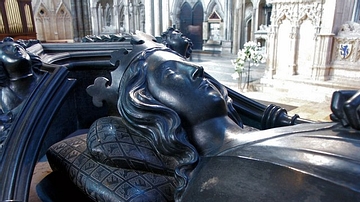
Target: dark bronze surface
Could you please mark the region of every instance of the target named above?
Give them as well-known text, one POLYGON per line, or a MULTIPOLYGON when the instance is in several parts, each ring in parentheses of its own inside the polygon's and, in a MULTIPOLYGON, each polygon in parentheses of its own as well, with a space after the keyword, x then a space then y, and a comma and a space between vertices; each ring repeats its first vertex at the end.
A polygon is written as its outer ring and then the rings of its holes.
MULTIPOLYGON (((116 78, 119 91, 117 103, 119 111, 125 122, 130 128, 146 138, 164 155, 169 155, 175 157, 182 163, 174 170, 178 177, 182 180, 175 195, 175 200, 219 201, 228 199, 233 202, 241 193, 244 200, 263 199, 269 197, 274 200, 296 200, 301 194, 305 199, 326 200, 337 200, 331 191, 345 183, 346 188, 340 191, 356 200, 359 196, 357 191, 353 191, 355 183, 358 179, 341 174, 342 171, 349 173, 342 165, 346 164, 343 159, 358 162, 358 135, 348 136, 347 132, 358 133, 357 131, 350 132, 348 128, 341 132, 333 128, 333 123, 329 125, 323 124, 318 125, 308 120, 302 120, 296 115, 292 117, 287 116, 286 110, 274 105, 264 106, 231 90, 227 94, 227 89, 205 73, 202 67, 188 61, 170 50, 165 49, 141 33, 133 37, 136 42, 131 50, 123 50, 113 54, 114 60, 113 64, 119 64, 117 68, 112 75, 112 80, 116 78), (231 181, 241 169, 243 158, 255 161, 248 169, 255 166, 262 166, 264 170, 270 170, 269 176, 275 176, 284 172, 287 176, 280 180, 281 186, 277 187, 273 184, 256 195, 250 191, 238 192, 242 187, 233 185, 244 180, 254 181, 249 175, 238 175, 241 180, 237 181, 231 181), (289 126, 257 132, 247 133, 241 128, 242 124, 240 117, 246 119, 251 125, 260 129, 265 129, 283 126, 289 126), (290 175, 305 179, 302 184, 295 188, 296 192, 292 193, 287 190, 290 185, 283 185, 289 182, 290 175), (215 159, 210 161, 214 168, 231 166, 231 172, 225 173, 225 169, 207 171, 207 160, 201 159, 215 159), (206 195, 198 194, 208 182, 217 189, 210 189, 206 195), (347 146, 338 147, 346 141, 353 145, 350 153, 342 153, 347 146), (316 194, 311 195, 318 187, 327 187, 316 194), (220 172, 218 181, 212 182, 216 172, 220 172), (228 165, 221 163, 222 159, 229 159, 228 165), (277 193, 271 189, 280 189, 277 193), (314 183, 311 187, 306 185, 314 183), (232 96, 232 100, 227 97, 232 96)), ((360 167, 357 163, 348 162, 346 168, 360 167)), ((268 177, 253 183, 263 184, 265 179, 272 180, 268 177)), ((349 176, 359 176, 357 172, 352 172, 349 176)))
POLYGON ((359 110, 360 102, 360 91, 356 90, 341 90, 343 91, 338 91, 334 92, 332 97, 331 104, 331 109, 333 113, 330 118, 335 121, 341 122, 344 127, 350 126, 355 129, 360 130, 360 108, 359 110))
POLYGON ((0 114, 0 155, 3 151, 1 150, 11 128, 12 123, 16 117, 24 100, 26 100, 36 87, 42 74, 39 69, 41 65, 40 59, 36 56, 27 52, 25 49, 26 45, 23 40, 15 41, 11 38, 7 37, 0 42, 0 114))
MULTIPOLYGON (((11 40, 6 42, 15 53, 20 53, 20 63, 12 63, 2 48, 0 52, 3 65, 11 79, 1 78, 1 92, 13 92, 2 97, 2 113, 12 112, 17 108, 17 115, 10 119, 4 115, 3 124, 11 120, 8 134, 3 143, 3 151, 0 155, 0 201, 12 200, 27 201, 28 189, 35 164, 54 143, 48 154, 56 176, 60 174, 70 180, 94 200, 104 200, 108 195, 111 200, 131 201, 136 198, 148 201, 264 201, 356 201, 360 200, 359 178, 360 174, 360 140, 358 110, 359 91, 340 91, 334 93, 332 104, 332 120, 341 122, 320 123, 288 116, 286 110, 275 105, 265 106, 225 87, 204 72, 202 67, 187 60, 186 51, 178 51, 172 46, 159 43, 152 37, 140 32, 121 41, 108 43, 104 42, 71 44, 34 44, 24 51, 11 40), (34 83, 16 86, 10 82, 35 77, 34 83), (88 134, 66 138, 70 134, 82 129, 89 130, 88 134), (37 59, 29 61, 26 54, 37 59), (112 195, 115 186, 117 196, 112 195)), ((56 179, 45 182, 47 189, 37 189, 48 192, 56 179)), ((185 42, 180 33, 172 31, 176 39, 185 42)), ((47 193, 40 193, 44 198, 49 199, 47 193)))
POLYGON ((168 28, 166 31, 161 34, 161 41, 158 41, 164 44, 169 48, 177 52, 186 58, 188 58, 191 56, 193 48, 193 44, 191 40, 185 36, 179 30, 172 28, 168 28))

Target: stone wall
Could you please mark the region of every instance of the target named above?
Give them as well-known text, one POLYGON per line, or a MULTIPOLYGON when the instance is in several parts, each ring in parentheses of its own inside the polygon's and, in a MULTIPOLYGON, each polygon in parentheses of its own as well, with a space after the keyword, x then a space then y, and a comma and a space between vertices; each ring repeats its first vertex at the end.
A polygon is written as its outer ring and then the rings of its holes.
POLYGON ((41 41, 52 42, 70 42, 74 41, 78 42, 85 36, 91 34, 91 30, 89 10, 89 0, 32 0, 32 4, 37 35, 37 39, 41 41))
POLYGON ((360 87, 359 83, 360 73, 360 24, 352 22, 347 22, 341 26, 340 30, 335 38, 334 36, 334 41, 332 53, 332 58, 330 75, 330 79, 339 83, 343 83, 352 86, 360 87))
POLYGON ((286 78, 292 75, 297 75, 303 77, 311 77, 312 66, 316 49, 316 36, 319 32, 319 27, 321 22, 322 8, 322 3, 315 1, 273 1, 273 7, 271 19, 272 23, 270 27, 269 38, 268 72, 271 78, 274 75, 281 78, 286 78))
POLYGON ((70 0, 55 0, 53 1, 48 1, 44 3, 43 1, 34 1, 33 4, 35 23, 37 34, 37 39, 41 41, 73 41, 73 18, 71 14, 70 5, 70 0))

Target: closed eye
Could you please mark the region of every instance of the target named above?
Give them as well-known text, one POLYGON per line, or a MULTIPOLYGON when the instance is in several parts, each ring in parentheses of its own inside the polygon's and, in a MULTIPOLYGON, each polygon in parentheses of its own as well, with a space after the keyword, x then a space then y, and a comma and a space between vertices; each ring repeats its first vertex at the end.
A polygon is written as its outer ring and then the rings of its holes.
POLYGON ((164 75, 164 78, 175 75, 175 71, 169 68, 168 67, 165 71, 163 77, 164 75))

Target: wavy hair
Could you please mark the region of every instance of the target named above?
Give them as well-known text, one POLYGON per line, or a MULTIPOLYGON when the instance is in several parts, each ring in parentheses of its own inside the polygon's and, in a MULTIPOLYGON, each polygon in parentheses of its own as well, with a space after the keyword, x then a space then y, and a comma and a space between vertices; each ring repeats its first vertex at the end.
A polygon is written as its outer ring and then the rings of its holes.
MULTIPOLYGON (((179 200, 187 185, 189 180, 189 176, 191 172, 196 166, 199 160, 199 155, 196 149, 189 141, 186 133, 181 124, 181 120, 178 114, 173 110, 157 100, 153 97, 148 89, 146 78, 148 66, 146 60, 155 50, 146 50, 133 61, 125 72, 121 80, 119 90, 118 109, 121 115, 124 119, 129 128, 145 138, 152 143, 158 152, 164 155, 175 157, 179 163, 175 170, 175 175, 178 185, 175 195, 175 200, 179 200)), ((227 93, 226 89, 220 87, 220 83, 215 84, 222 89, 220 90, 227 98, 227 93)), ((180 55, 168 49, 162 50, 167 51, 180 55)), ((234 115, 233 118, 238 116, 234 115)), ((232 103, 230 100, 228 103, 232 103)))

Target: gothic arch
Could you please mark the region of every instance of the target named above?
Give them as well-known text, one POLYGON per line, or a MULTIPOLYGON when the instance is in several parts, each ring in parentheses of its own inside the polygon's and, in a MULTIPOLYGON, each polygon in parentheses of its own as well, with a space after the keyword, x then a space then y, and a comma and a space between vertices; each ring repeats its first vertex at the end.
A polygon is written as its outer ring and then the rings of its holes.
POLYGON ((315 51, 315 40, 314 36, 316 31, 313 24, 311 20, 307 19, 309 20, 303 19, 299 25, 298 36, 298 44, 296 52, 296 59, 297 59, 296 63, 297 65, 296 74, 307 77, 311 77, 311 68, 312 68, 315 51))
POLYGON ((50 38, 50 31, 49 33, 47 29, 50 27, 49 21, 50 19, 49 11, 48 10, 43 3, 41 3, 36 10, 34 15, 35 17, 35 21, 36 21, 35 25, 37 33, 37 39, 41 41, 45 41, 50 38))
POLYGON ((67 17, 71 17, 71 15, 70 11, 67 7, 63 2, 61 2, 56 10, 56 16, 67 17))
POLYGON ((182 33, 187 36, 189 35, 188 30, 188 26, 192 25, 192 9, 191 5, 187 2, 185 2, 181 5, 179 13, 179 19, 180 25, 179 23, 179 28, 182 33))
MULTIPOLYGON (((171 7, 170 16, 171 22, 172 20, 171 24, 177 28, 181 27, 180 26, 180 15, 181 9, 183 5, 183 4, 187 3, 192 7, 197 3, 201 3, 201 5, 206 5, 205 1, 203 0, 199 0, 194 3, 192 2, 189 3, 187 0, 175 0, 172 5, 171 7)), ((204 11, 204 15, 205 17, 205 13, 204 11)))
POLYGON ((244 32, 245 36, 244 37, 246 42, 252 40, 251 38, 253 30, 252 29, 252 24, 253 22, 252 15, 249 15, 245 17, 245 34, 244 32))
POLYGON ((171 7, 170 14, 170 18, 172 22, 171 22, 173 26, 175 26, 177 28, 181 27, 180 26, 180 20, 179 16, 180 12, 180 9, 182 5, 185 1, 186 0, 175 0, 172 5, 171 7))
POLYGON ((252 18, 253 11, 253 7, 254 8, 252 3, 250 2, 251 3, 247 3, 245 6, 245 10, 244 15, 245 21, 249 20, 249 18, 252 18))
POLYGON ((290 11, 292 8, 291 9, 288 5, 286 8, 281 10, 279 14, 280 15, 274 16, 275 20, 275 25, 279 25, 283 23, 281 22, 286 19, 290 21, 291 24, 294 24, 294 21, 291 16, 291 11, 290 11))
POLYGON ((205 14, 204 19, 208 19, 208 17, 213 13, 211 12, 215 11, 219 14, 222 19, 224 19, 225 14, 223 8, 222 10, 221 3, 220 4, 218 0, 217 0, 213 0, 208 4, 205 14))
POLYGON ((95 4, 93 5, 96 5, 98 8, 99 5, 103 7, 106 7, 108 5, 114 5, 114 4, 113 0, 96 0, 95 4))
POLYGON ((202 29, 204 18, 203 12, 204 13, 202 2, 198 1, 192 6, 191 6, 189 2, 184 2, 181 6, 179 14, 180 22, 180 31, 192 41, 194 46, 192 47, 195 49, 202 49, 202 29))
POLYGON ((288 17, 286 13, 283 12, 277 17, 275 22, 277 22, 275 24, 279 26, 281 23, 282 25, 283 20, 287 19, 288 20, 291 22, 292 25, 292 21, 291 18, 288 17))
POLYGON ((253 25, 254 21, 253 16, 254 6, 252 2, 250 1, 245 4, 244 18, 243 31, 244 29, 243 35, 244 33, 244 38, 245 42, 253 40, 252 37, 252 33, 256 30, 253 30, 253 25))
POLYGON ((42 19, 45 18, 51 17, 49 16, 49 12, 48 9, 43 5, 45 4, 41 3, 35 12, 35 16, 42 19))
POLYGON ((105 17, 105 26, 110 26, 114 24, 112 17, 114 16, 112 16, 113 14, 113 6, 109 4, 106 4, 104 19, 105 17))
POLYGON ((57 32, 58 36, 56 38, 60 40, 68 39, 72 39, 73 38, 73 34, 72 27, 73 27, 72 20, 72 16, 69 9, 66 6, 63 2, 61 2, 56 10, 56 16, 57 32))
POLYGON ((308 5, 308 7, 301 7, 300 9, 298 21, 298 24, 300 24, 305 20, 310 20, 313 26, 319 26, 320 21, 321 17, 320 15, 321 11, 322 8, 320 4, 311 4, 313 5, 308 5))

